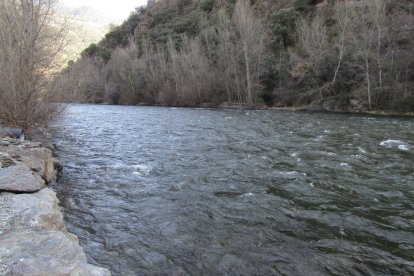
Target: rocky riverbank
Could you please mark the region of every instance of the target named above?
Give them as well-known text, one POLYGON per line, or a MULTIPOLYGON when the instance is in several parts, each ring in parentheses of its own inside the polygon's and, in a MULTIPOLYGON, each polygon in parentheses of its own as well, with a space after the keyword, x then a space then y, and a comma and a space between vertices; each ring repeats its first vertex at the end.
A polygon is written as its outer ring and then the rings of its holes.
POLYGON ((0 275, 110 275, 108 270, 87 263, 86 256, 79 244, 78 238, 66 230, 58 198, 55 193, 48 185, 52 184, 56 178, 57 173, 51 149, 46 148, 47 143, 41 142, 20 141, 12 138, 0 138, 0 275))

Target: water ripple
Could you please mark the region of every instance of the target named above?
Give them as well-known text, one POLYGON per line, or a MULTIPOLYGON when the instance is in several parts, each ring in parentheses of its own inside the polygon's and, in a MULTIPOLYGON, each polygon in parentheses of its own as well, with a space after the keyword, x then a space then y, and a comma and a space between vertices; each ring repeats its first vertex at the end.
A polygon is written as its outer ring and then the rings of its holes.
POLYGON ((61 119, 52 128, 58 147, 57 153, 65 167, 56 189, 65 211, 65 220, 69 230, 78 235, 90 262, 107 267, 116 275, 176 274, 241 275, 326 275, 339 274, 414 275, 414 121, 409 119, 289 112, 76 105, 70 105, 61 119))

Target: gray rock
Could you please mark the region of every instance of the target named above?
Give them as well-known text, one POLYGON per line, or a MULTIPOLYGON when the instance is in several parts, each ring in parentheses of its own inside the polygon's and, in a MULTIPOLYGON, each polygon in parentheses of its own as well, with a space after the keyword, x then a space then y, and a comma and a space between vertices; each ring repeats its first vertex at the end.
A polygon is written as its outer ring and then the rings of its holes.
POLYGON ((322 104, 322 110, 328 112, 334 112, 336 111, 335 107, 336 109, 336 104, 334 99, 329 99, 325 100, 322 104))
POLYGON ((30 129, 26 131, 26 138, 32 141, 33 142, 37 142, 41 144, 44 147, 51 149, 55 149, 55 144, 54 146, 51 134, 46 131, 46 129, 38 127, 36 127, 30 129))
POLYGON ((33 173, 27 166, 23 165, 18 165, 14 166, 11 166, 4 169, 0 170, 0 191, 23 192, 34 192, 39 190, 45 186, 45 184, 41 177, 33 173))
POLYGON ((4 168, 16 165, 15 159, 14 161, 7 153, 4 153, 0 152, 0 160, 1 168, 4 168))
POLYGON ((306 107, 305 108, 306 111, 319 112, 323 110, 321 104, 318 102, 313 102, 306 107))
POLYGON ((367 103, 359 101, 360 100, 354 99, 350 99, 349 102, 350 110, 353 112, 361 112, 366 111, 368 110, 367 105, 367 103))
MULTIPOLYGON (((38 192, 31 194, 18 194, 4 193, 0 194, 0 208, 8 210, 2 218, 0 211, 0 235, 12 229, 31 228, 40 230, 41 229, 46 229, 58 231, 66 231, 65 228, 62 214, 59 209, 59 202, 54 191, 49 188, 44 188, 38 192)), ((77 242, 77 238, 71 234, 69 237, 77 242)))
POLYGON ((0 137, 6 137, 15 138, 19 139, 23 141, 25 139, 25 135, 22 129, 14 128, 0 128, 0 137))
POLYGON ((110 275, 108 270, 91 265, 87 263, 86 257, 81 247, 70 239, 62 232, 50 230, 44 231, 28 229, 22 229, 0 235, 0 275, 96 275, 110 275))
POLYGON ((84 253, 79 245, 77 237, 69 233, 64 226, 62 213, 60 212, 58 204, 59 202, 54 191, 49 188, 45 188, 40 191, 32 194, 17 194, 4 193, 0 194, 0 275, 111 275, 106 269, 100 268, 87 264, 86 258, 84 253))
POLYGON ((24 145, 17 146, 9 146, 2 150, 7 153, 14 159, 23 163, 33 170, 37 172, 41 176, 48 182, 49 182, 53 179, 54 175, 53 159, 51 150, 46 148, 28 148, 24 145))
POLYGON ((55 158, 54 157, 54 161, 53 164, 54 168, 57 172, 61 172, 63 169, 63 165, 60 161, 55 158))

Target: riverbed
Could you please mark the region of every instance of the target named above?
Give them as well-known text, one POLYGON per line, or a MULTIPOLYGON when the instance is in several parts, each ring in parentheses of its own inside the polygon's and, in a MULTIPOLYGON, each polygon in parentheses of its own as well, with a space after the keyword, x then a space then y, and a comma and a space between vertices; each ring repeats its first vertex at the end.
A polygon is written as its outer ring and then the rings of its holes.
POLYGON ((303 275, 360 274, 414 274, 414 119, 406 118, 300 112, 117 106, 87 105, 70 105, 62 116, 51 128, 57 147, 56 153, 65 167, 55 188, 63 206, 67 228, 78 236, 90 262, 110 269, 113 275, 178 274, 205 275, 257 275, 284 274, 303 275))

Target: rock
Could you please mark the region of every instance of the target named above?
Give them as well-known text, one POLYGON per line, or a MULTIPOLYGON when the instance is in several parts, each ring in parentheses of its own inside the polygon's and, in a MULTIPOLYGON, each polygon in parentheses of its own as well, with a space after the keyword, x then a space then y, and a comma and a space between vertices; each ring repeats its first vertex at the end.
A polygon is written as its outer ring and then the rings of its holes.
POLYGON ((62 232, 55 231, 51 230, 43 231, 28 229, 23 229, 7 233, 0 236, 0 274, 3 275, 95 275, 110 275, 108 270, 88 264, 84 253, 79 245, 71 240, 62 232))
POLYGON ((37 142, 41 144, 41 146, 45 147, 52 150, 55 149, 55 145, 53 143, 51 135, 44 128, 36 127, 30 129, 26 131, 26 138, 32 141, 33 142, 37 142))
POLYGON ((0 137, 7 137, 19 139, 23 141, 25 139, 25 135, 22 129, 14 128, 0 128, 0 137))
POLYGON ((322 111, 322 107, 320 103, 318 102, 312 102, 312 103, 308 105, 305 109, 307 111, 318 112, 322 111))
POLYGON ((16 163, 8 154, 0 152, 0 162, 1 166, 0 167, 5 168, 7 167, 16 165, 16 163))
POLYGON ((57 172, 61 172, 63 170, 63 166, 61 162, 55 158, 54 157, 54 161, 53 164, 54 168, 57 172))
POLYGON ((23 165, 17 165, 15 166, 11 166, 4 169, 0 170, 0 191, 23 192, 34 192, 42 189, 45 185, 44 181, 42 180, 40 176, 34 174, 27 166, 23 165))
POLYGON ((4 147, 9 145, 10 144, 9 141, 5 140, 1 140, 0 142, 0 146, 4 146, 4 147))
POLYGON ((349 102, 350 110, 353 112, 360 112, 367 111, 367 103, 362 102, 356 99, 350 99, 349 102))
MULTIPOLYGON (((30 228, 39 230, 44 229, 59 231, 66 231, 63 220, 63 216, 59 209, 59 202, 54 191, 49 188, 44 188, 38 192, 31 194, 18 194, 4 193, 0 194, 0 208, 7 210, 12 210, 12 213, 8 212, 6 216, 2 218, 0 217, 0 235, 5 232, 12 229, 30 228), (12 214, 8 219, 6 218, 12 214)), ((78 239, 68 233, 69 237, 75 241, 78 239)))
POLYGON ((335 99, 329 99, 325 100, 322 104, 322 110, 326 112, 335 112, 336 102, 335 104, 335 99))
POLYGON ((105 276, 111 274, 107 269, 88 264, 85 254, 79 244, 77 237, 67 231, 64 225, 63 218, 55 192, 49 188, 45 188, 45 182, 42 178, 50 182, 54 176, 54 162, 51 150, 41 147, 39 142, 20 141, 13 139, 6 138, 0 140, 0 190, 0 275, 90 275, 105 276), (25 194, 15 194, 7 192, 30 192, 25 194))
POLYGON ((63 217, 58 205, 59 202, 54 191, 49 188, 45 188, 40 191, 32 194, 17 194, 4 193, 0 194, 0 275, 110 275, 108 270, 87 264, 86 257, 79 244, 77 237, 69 233, 64 226, 63 217))
POLYGON ((27 148, 23 146, 9 146, 3 150, 8 153, 14 159, 23 163, 33 170, 37 172, 47 182, 51 182, 54 176, 53 158, 51 150, 46 148, 27 148))

